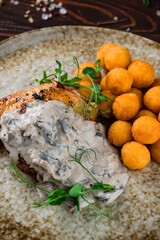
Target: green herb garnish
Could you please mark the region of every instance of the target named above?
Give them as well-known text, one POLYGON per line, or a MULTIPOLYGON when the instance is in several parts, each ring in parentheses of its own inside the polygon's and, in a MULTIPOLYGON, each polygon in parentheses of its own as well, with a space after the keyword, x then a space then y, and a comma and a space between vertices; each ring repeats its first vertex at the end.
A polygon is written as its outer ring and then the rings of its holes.
POLYGON ((69 79, 68 78, 68 73, 63 73, 62 69, 62 65, 59 61, 55 60, 58 66, 55 70, 54 73, 47 75, 46 71, 43 72, 43 78, 39 80, 35 78, 32 79, 40 84, 48 83, 52 83, 50 77, 54 77, 54 79, 64 85, 66 85, 77 89, 81 87, 91 90, 91 94, 89 100, 85 98, 85 105, 83 99, 82 102, 81 107, 78 106, 78 113, 82 113, 85 115, 90 115, 94 114, 96 109, 98 108, 99 112, 103 113, 103 115, 108 116, 109 111, 104 112, 101 111, 100 104, 99 104, 101 99, 102 100, 106 102, 109 100, 114 101, 114 100, 108 97, 104 96, 101 92, 101 88, 100 84, 96 83, 93 82, 93 79, 99 79, 100 77, 101 76, 96 76, 102 69, 100 60, 97 60, 94 65, 96 69, 89 67, 84 68, 82 72, 84 74, 83 76, 79 76, 79 64, 77 59, 74 55, 72 59, 73 65, 76 65, 78 69, 78 73, 76 77, 69 79), (89 87, 84 86, 77 83, 78 82, 84 78, 84 77, 88 77, 91 81, 92 85, 89 87), (94 103, 92 107, 92 112, 88 110, 92 101, 94 103), (86 103, 87 100, 87 105, 86 103))
MULTIPOLYGON (((76 150, 75 154, 74 155, 74 156, 71 155, 69 151, 69 147, 67 147, 67 150, 69 155, 72 159, 68 161, 74 161, 78 163, 81 167, 87 171, 90 176, 94 179, 96 183, 90 185, 92 189, 92 191, 96 191, 98 190, 96 189, 103 190, 112 190, 117 187, 115 186, 111 186, 108 184, 104 184, 99 182, 87 168, 82 164, 81 160, 84 154, 86 154, 87 159, 88 157, 89 151, 94 153, 95 157, 95 159, 97 159, 96 156, 96 152, 92 149, 87 149, 85 150, 80 148, 76 150)), ((91 190, 89 190, 90 191, 91 193, 91 190)))
MULTIPOLYGON (((113 190, 116 186, 111 186, 107 184, 103 184, 99 182, 87 168, 82 164, 81 159, 85 153, 88 158, 89 156, 89 151, 90 151, 94 152, 96 159, 96 155, 95 151, 91 149, 87 149, 85 150, 81 149, 77 149, 74 156, 71 156, 70 153, 68 154, 72 157, 71 161, 75 161, 83 167, 88 173, 96 182, 96 183, 90 185, 91 188, 85 191, 84 189, 84 185, 79 183, 75 184, 72 188, 67 191, 68 190, 58 189, 54 190, 56 191, 51 192, 35 185, 29 182, 20 171, 17 166, 17 165, 14 161, 7 166, 7 169, 10 174, 15 181, 26 183, 32 186, 48 193, 48 199, 41 204, 34 203, 33 206, 37 208, 48 204, 53 205, 61 205, 66 201, 68 197, 70 197, 74 198, 77 206, 77 209, 79 212, 80 208, 80 199, 83 199, 87 204, 91 206, 98 211, 99 211, 100 214, 105 216, 111 220, 112 220, 112 216, 105 212, 100 209, 92 203, 87 200, 86 195, 87 194, 93 192, 102 190, 109 191, 113 190)), ((69 152, 69 148, 68 147, 68 152, 69 152)))
POLYGON ((143 4, 148 7, 150 4, 150 0, 142 0, 143 4))

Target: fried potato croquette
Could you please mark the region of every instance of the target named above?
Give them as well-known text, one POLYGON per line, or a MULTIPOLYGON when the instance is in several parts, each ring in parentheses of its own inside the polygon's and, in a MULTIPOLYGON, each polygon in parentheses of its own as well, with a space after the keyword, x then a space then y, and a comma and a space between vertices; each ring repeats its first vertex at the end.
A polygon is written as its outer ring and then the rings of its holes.
POLYGON ((143 116, 139 118, 133 123, 132 130, 132 134, 134 139, 138 142, 144 144, 152 144, 156 142, 160 137, 160 124, 157 120, 152 117, 148 116, 143 116))
POLYGON ((140 60, 134 60, 130 65, 128 68, 128 70, 132 76, 133 78, 133 87, 138 88, 144 88, 148 87, 154 82, 154 78, 155 76, 153 67, 148 63, 144 61, 140 60))
POLYGON ((143 109, 144 106, 143 101, 143 95, 142 91, 136 88, 131 88, 131 90, 127 93, 135 93, 137 96, 139 100, 140 105, 140 109, 143 109))
POLYGON ((97 60, 100 59, 102 68, 105 69, 106 69, 104 61, 104 56, 108 54, 108 50, 112 47, 117 46, 117 45, 112 43, 108 43, 104 45, 102 45, 102 46, 98 48, 97 55, 97 60))
POLYGON ((119 121, 121 120, 114 122, 110 127, 108 131, 108 139, 110 143, 117 147, 122 147, 124 144, 133 140, 132 134, 131 132, 132 126, 129 122, 123 121, 119 121))
POLYGON ((145 93, 143 101, 144 101, 144 103, 145 107, 153 112, 158 114, 160 111, 160 86, 156 86, 156 87, 151 88, 145 93))
POLYGON ((160 121, 160 113, 159 111, 158 118, 159 123, 160 121))
POLYGON ((158 141, 151 145, 150 145, 149 149, 151 154, 152 159, 157 162, 160 163, 160 138, 158 141))
MULTIPOLYGON (((96 69, 95 65, 94 64, 90 62, 85 62, 87 63, 81 63, 83 64, 79 65, 79 74, 78 71, 78 67, 75 72, 75 77, 79 76, 83 76, 84 75, 82 71, 83 71, 84 68, 89 67, 96 69)), ((99 83, 100 81, 100 79, 96 79, 92 78, 93 82, 95 83, 99 83)), ((88 77, 84 77, 83 80, 91 82, 91 81, 88 77)), ((101 77, 101 73, 100 72, 95 75, 101 77)), ((78 82, 76 83, 78 83, 82 82, 80 81, 78 82)))
POLYGON ((139 111, 135 117, 134 120, 135 120, 141 117, 142 116, 148 116, 152 117, 157 120, 157 118, 156 114, 155 114, 152 112, 146 109, 142 109, 144 110, 139 111))
POLYGON ((151 86, 150 85, 151 88, 156 86, 160 86, 160 77, 156 78, 158 79, 155 79, 151 86))
MULTIPOLYGON (((86 88, 81 87, 77 90, 81 93, 88 99, 90 98, 92 91, 86 88)), ((79 84, 87 87, 91 87, 92 83, 85 80, 81 80, 79 84)))
POLYGON ((122 68, 115 68, 109 72, 106 76, 106 85, 109 90, 113 93, 117 95, 119 95, 123 93, 128 92, 131 88, 133 81, 133 79, 129 72, 126 69, 122 68))
POLYGON ((106 85, 106 76, 102 78, 100 82, 100 84, 102 91, 104 91, 108 90, 107 86, 106 85))
MULTIPOLYGON (((106 102, 102 100, 100 101, 101 115, 104 117, 108 117, 113 118, 112 107, 112 105, 114 101, 108 99, 108 101, 106 102)), ((102 94, 105 96, 114 100, 117 96, 118 95, 114 95, 111 91, 107 90, 106 91, 102 91, 102 94)))
POLYGON ((138 98, 135 93, 126 93, 117 97, 114 102, 112 106, 113 113, 115 117, 119 120, 122 120, 127 121, 135 117, 139 110, 140 106, 138 98))
POLYGON ((121 153, 123 164, 127 167, 132 170, 141 169, 148 165, 150 161, 151 157, 150 158, 150 153, 146 146, 135 141, 131 141, 133 142, 129 142, 124 145, 121 150, 121 153))
POLYGON ((105 65, 106 69, 110 70, 109 71, 117 67, 124 68, 126 69, 129 65, 131 62, 131 56, 128 50, 123 47, 119 46, 114 46, 116 47, 111 47, 108 51, 104 58, 105 65))

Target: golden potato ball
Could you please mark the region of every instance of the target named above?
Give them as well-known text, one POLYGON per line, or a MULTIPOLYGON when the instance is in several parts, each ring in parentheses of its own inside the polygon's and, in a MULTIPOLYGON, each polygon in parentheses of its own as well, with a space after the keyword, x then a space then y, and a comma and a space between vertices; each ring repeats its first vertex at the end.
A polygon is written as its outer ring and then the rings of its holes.
POLYGON ((130 169, 133 170, 141 169, 148 165, 150 161, 150 153, 146 146, 135 141, 131 141, 133 142, 129 142, 124 145, 121 150, 121 153, 123 164, 130 169))
MULTIPOLYGON (((78 67, 75 72, 75 77, 79 76, 83 76, 84 75, 82 71, 83 71, 84 68, 89 67, 96 69, 95 65, 94 64, 90 62, 85 62, 87 63, 81 63, 83 64, 79 65, 79 75, 78 72, 78 67)), ((80 81, 76 83, 79 83, 83 80, 91 82, 90 78, 86 77, 85 77, 80 81)), ((92 78, 93 82, 95 83, 99 83, 100 81, 100 79, 96 79, 92 78)), ((101 77, 101 73, 100 72, 95 75, 101 77)))
POLYGON ((153 67, 147 62, 140 60, 134 60, 130 65, 128 68, 128 70, 132 76, 133 78, 133 87, 138 88, 145 88, 150 86, 154 81, 154 76, 155 76, 153 67))
MULTIPOLYGON (((89 89, 82 87, 81 87, 77 90, 81 93, 88 99, 90 98, 92 91, 89 89)), ((84 80, 82 80, 79 84, 83 86, 90 87, 91 87, 92 83, 88 81, 84 80)))
MULTIPOLYGON (((108 99, 108 101, 106 102, 102 100, 100 100, 100 104, 101 114, 103 117, 108 117, 112 118, 113 116, 112 110, 112 106, 114 101, 108 99)), ((100 92, 105 96, 114 100, 117 96, 118 95, 113 94, 111 91, 108 90, 100 92)))
POLYGON ((151 154, 152 159, 157 162, 160 163, 160 138, 158 141, 151 145, 150 145, 149 149, 151 154))
POLYGON ((115 68, 109 72, 106 76, 106 85, 109 90, 113 93, 117 95, 119 95, 123 93, 128 92, 131 88, 133 81, 133 79, 129 72, 126 69, 122 68, 115 68))
POLYGON ((139 110, 140 106, 138 98, 135 93, 126 93, 117 97, 114 102, 112 106, 113 113, 115 117, 119 120, 122 120, 127 121, 135 117, 139 110))
POLYGON ((131 132, 132 126, 129 122, 118 120, 120 121, 115 121, 110 127, 108 131, 108 139, 110 143, 117 147, 121 147, 126 143, 133 140, 132 134, 131 132))
POLYGON ((137 96, 139 100, 140 105, 140 109, 142 109, 144 107, 143 100, 143 95, 142 91, 136 88, 131 88, 131 90, 127 93, 135 93, 137 96))
POLYGON ((123 47, 119 46, 115 46, 115 47, 110 48, 107 53, 108 54, 105 54, 104 60, 106 69, 110 70, 109 71, 117 67, 124 68, 126 69, 129 65, 131 62, 131 56, 128 50, 123 47))
POLYGON ((150 88, 145 94, 143 99, 145 107, 153 112, 158 114, 160 111, 160 86, 155 86, 157 87, 150 88))
POLYGON ((141 117, 142 116, 149 116, 157 120, 157 118, 156 114, 155 114, 152 112, 146 109, 142 109, 144 110, 140 110, 137 114, 134 119, 135 120, 141 117))
POLYGON ((158 118, 159 123, 160 121, 160 113, 159 111, 158 118))
POLYGON ((138 142, 144 144, 152 144, 156 142, 160 137, 160 124, 157 120, 152 117, 148 116, 143 116, 134 121, 132 128, 132 134, 134 139, 138 142))
POLYGON ((108 90, 106 83, 106 76, 102 78, 100 82, 100 84, 102 91, 104 91, 108 90))
POLYGON ((108 53, 108 50, 112 47, 117 46, 117 45, 112 43, 108 43, 104 45, 103 45, 98 48, 96 60, 97 58, 97 60, 100 59, 102 68, 105 69, 106 69, 105 66, 104 60, 104 56, 108 53))
POLYGON ((151 86, 150 85, 151 88, 156 86, 160 86, 160 77, 156 78, 158 79, 155 79, 151 86))

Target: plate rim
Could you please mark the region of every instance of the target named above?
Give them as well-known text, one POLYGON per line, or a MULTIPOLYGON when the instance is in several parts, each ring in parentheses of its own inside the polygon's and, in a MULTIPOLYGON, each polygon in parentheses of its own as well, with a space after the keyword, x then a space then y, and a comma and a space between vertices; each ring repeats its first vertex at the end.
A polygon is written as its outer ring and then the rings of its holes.
POLYGON ((30 34, 34 32, 38 32, 45 31, 45 29, 46 29, 50 30, 49 29, 53 30, 51 29, 66 28, 71 28, 88 29, 86 28, 91 29, 101 29, 110 31, 114 33, 119 32, 123 33, 122 34, 130 36, 131 34, 133 37, 135 36, 145 40, 149 42, 150 43, 154 43, 160 46, 160 43, 156 41, 150 39, 146 37, 141 36, 137 34, 130 32, 126 32, 122 30, 112 29, 113 28, 108 28, 93 26, 77 25, 62 25, 58 26, 52 26, 40 28, 38 28, 27 31, 17 34, 16 34, 1 41, 0 42, 0 46, 9 41, 13 39, 21 37, 21 36, 30 34))

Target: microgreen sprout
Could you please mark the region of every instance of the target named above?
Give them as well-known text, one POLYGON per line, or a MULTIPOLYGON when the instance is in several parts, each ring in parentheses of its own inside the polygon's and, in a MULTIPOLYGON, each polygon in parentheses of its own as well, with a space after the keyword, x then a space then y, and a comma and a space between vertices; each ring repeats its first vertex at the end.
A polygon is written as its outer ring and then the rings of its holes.
MULTIPOLYGON (((87 220, 83 223, 83 227, 86 232, 88 232, 91 238, 91 240, 94 240, 94 234, 93 236, 94 231, 98 229, 97 225, 98 223, 101 219, 103 215, 102 213, 93 214, 93 212, 91 215, 90 211, 91 213, 90 209, 90 205, 88 205, 87 210, 87 220), (93 228, 91 228, 90 221, 94 221, 94 223, 93 228)), ((107 214, 110 215, 111 219, 113 219, 113 215, 112 211, 114 204, 112 204, 107 210, 107 214)))
MULTIPOLYGON (((84 190, 84 185, 79 183, 75 184, 73 187, 68 190, 58 189, 52 192, 37 186, 36 185, 29 182, 20 171, 17 166, 17 165, 14 161, 7 166, 7 170, 14 180, 22 183, 26 183, 32 186, 48 193, 48 199, 41 204, 34 203, 32 207, 38 208, 42 206, 50 204, 51 205, 61 205, 66 201, 68 197, 70 197, 74 198, 77 206, 77 210, 80 211, 80 199, 82 199, 89 205, 95 209, 101 214, 112 220, 112 217, 105 212, 100 209, 92 203, 88 201, 87 197, 86 199, 86 194, 93 192, 102 190, 109 191, 115 188, 115 186, 111 186, 107 184, 103 184, 98 181, 86 167, 82 164, 81 160, 83 155, 88 153, 90 151, 94 153, 96 159, 96 154, 94 150, 90 149, 82 150, 84 149, 77 149, 73 157, 69 152, 69 147, 68 149, 67 147, 69 155, 73 158, 72 159, 71 161, 75 161, 82 166, 95 181, 97 183, 91 184, 91 188, 87 190, 84 190)), ((89 156, 88 154, 87 157, 89 156)))
POLYGON ((81 76, 79 76, 79 69, 80 69, 78 60, 74 55, 72 58, 72 65, 76 65, 78 69, 78 72, 77 76, 70 79, 68 79, 68 73, 63 73, 62 69, 62 65, 59 61, 55 60, 58 66, 55 70, 54 73, 47 75, 46 71, 43 72, 43 77, 39 81, 36 77, 32 79, 40 84, 48 83, 52 83, 51 78, 50 80, 51 77, 62 84, 65 85, 78 89, 80 87, 82 87, 91 90, 91 94, 88 101, 87 97, 84 105, 82 102, 81 110, 81 112, 79 108, 79 113, 81 113, 85 115, 94 114, 96 109, 98 108, 100 114, 101 111, 104 116, 108 116, 109 111, 104 112, 103 113, 99 104, 101 100, 107 102, 108 102, 108 100, 114 101, 114 100, 110 98, 103 95, 101 91, 102 90, 100 84, 96 83, 93 82, 93 79, 100 79, 101 77, 96 75, 102 70, 102 69, 100 60, 98 60, 94 63, 95 68, 89 67, 84 68, 82 72, 84 74, 81 76), (86 77, 88 77, 92 83, 90 87, 84 86, 77 83, 86 77), (88 111, 88 110, 92 101, 94 103, 92 107, 93 111, 88 111))
POLYGON ((83 156, 84 155, 86 154, 88 156, 87 154, 90 152, 93 152, 95 156, 95 159, 97 159, 96 153, 93 149, 89 149, 83 150, 85 149, 78 148, 75 153, 74 156, 71 155, 69 151, 69 147, 67 147, 67 150, 69 155, 72 159, 68 161, 74 161, 78 163, 81 167, 87 171, 90 176, 94 179, 96 183, 90 185, 94 192, 94 189, 105 190, 112 190, 117 187, 115 186, 111 186, 108 184, 104 184, 98 181, 90 171, 82 164, 81 160, 83 156))

